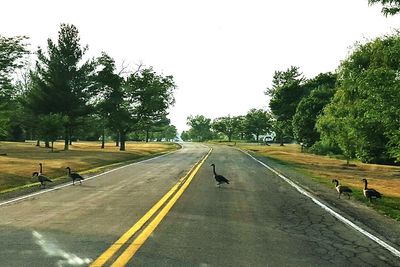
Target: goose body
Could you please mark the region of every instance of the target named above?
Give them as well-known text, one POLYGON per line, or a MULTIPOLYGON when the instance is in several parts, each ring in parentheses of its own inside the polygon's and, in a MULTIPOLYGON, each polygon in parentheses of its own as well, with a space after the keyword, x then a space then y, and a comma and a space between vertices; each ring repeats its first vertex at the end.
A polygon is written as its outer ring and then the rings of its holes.
POLYGON ((38 181, 41 183, 41 187, 45 187, 45 183, 48 182, 52 182, 52 180, 48 177, 38 172, 33 172, 32 177, 38 176, 37 177, 38 181))
POLYGON ((229 184, 229 180, 223 176, 216 173, 215 168, 215 164, 211 164, 211 165, 213 168, 214 177, 217 182, 218 182, 218 186, 219 186, 224 183, 229 184))
POLYGON ((332 183, 335 183, 335 187, 338 193, 338 198, 340 199, 341 194, 343 194, 347 195, 349 199, 350 199, 350 198, 352 191, 349 187, 341 185, 340 185, 338 180, 333 178, 332 183))
POLYGON ((372 200, 372 198, 381 198, 382 196, 382 194, 374 189, 370 188, 368 188, 368 184, 367 179, 366 180, 365 178, 361 180, 364 182, 364 186, 363 193, 365 197, 369 199, 370 203, 372 200))
POLYGON ((79 174, 75 172, 71 172, 71 168, 70 167, 66 167, 66 168, 68 171, 68 176, 72 179, 73 183, 74 186, 75 181, 78 180, 79 180, 80 184, 82 184, 82 180, 84 180, 84 178, 79 174))

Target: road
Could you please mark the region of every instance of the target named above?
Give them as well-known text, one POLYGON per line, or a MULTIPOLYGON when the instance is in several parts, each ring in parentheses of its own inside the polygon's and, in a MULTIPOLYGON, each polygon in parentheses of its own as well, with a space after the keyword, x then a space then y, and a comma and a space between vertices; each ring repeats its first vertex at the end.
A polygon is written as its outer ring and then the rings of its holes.
MULTIPOLYGON (((340 222, 306 197, 300 194, 286 182, 243 153, 233 148, 222 146, 213 146, 212 152, 193 178, 191 183, 143 244, 128 262, 127 266, 400 266, 400 260, 374 242, 340 222), (215 163, 217 172, 230 179, 231 183, 217 187, 212 174, 211 163, 215 163)), ((207 147, 197 144, 186 144, 182 150, 160 158, 126 167, 86 182, 81 186, 71 186, 11 204, 0 206, 0 261, 2 266, 85 266, 96 259, 133 225, 186 174, 193 165, 208 151, 207 147)), ((121 253, 137 236, 133 236, 121 249, 121 253)), ((109 266, 119 255, 115 255, 105 266, 109 266)))

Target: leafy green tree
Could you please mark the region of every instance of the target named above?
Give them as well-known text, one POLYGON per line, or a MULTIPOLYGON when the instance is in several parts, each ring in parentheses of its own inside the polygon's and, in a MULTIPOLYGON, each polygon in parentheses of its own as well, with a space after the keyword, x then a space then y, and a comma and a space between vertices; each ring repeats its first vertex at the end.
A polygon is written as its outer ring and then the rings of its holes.
POLYGON ((53 152, 54 146, 54 142, 63 134, 63 130, 66 119, 63 115, 59 114, 53 114, 51 113, 47 115, 41 115, 39 118, 39 130, 42 137, 45 141, 47 141, 51 142, 51 149, 53 152))
POLYGON ((5 37, 0 35, 0 96, 8 95, 10 94, 9 90, 12 90, 11 80, 12 80, 11 76, 14 72, 14 70, 23 67, 25 63, 24 60, 24 56, 28 54, 27 44, 23 42, 29 38, 23 36, 9 37, 5 37))
MULTIPOLYGON (((304 78, 297 67, 292 66, 285 71, 275 71, 271 88, 267 89, 266 94, 271 97, 269 104, 270 109, 280 127, 280 132, 285 132, 287 135, 292 136, 292 119, 296 111, 297 106, 303 96, 307 94, 306 87, 303 86, 304 78)), ((281 145, 283 145, 283 135, 279 136, 277 132, 277 136, 281 141, 281 145)))
POLYGON ((260 109, 251 109, 246 115, 245 117, 246 121, 245 123, 246 127, 246 131, 256 136, 256 140, 259 141, 259 135, 267 133, 272 131, 272 123, 273 119, 271 114, 268 112, 264 110, 260 109))
POLYGON ((137 114, 138 122, 138 126, 146 131, 146 142, 148 142, 149 134, 152 130, 158 130, 162 127, 167 125, 170 123, 165 119, 168 114, 168 109, 175 101, 173 91, 176 87, 172 76, 165 76, 158 74, 151 68, 146 68, 136 72, 129 76, 125 84, 126 90, 129 90, 133 102, 137 103, 135 107, 135 113, 137 114))
POLYGON ((65 24, 61 24, 60 30, 58 34, 58 42, 54 43, 50 38, 47 43, 47 54, 39 47, 37 54, 36 70, 32 74, 32 78, 34 85, 28 94, 27 105, 37 115, 55 113, 62 114, 67 120, 64 126, 64 149, 68 150, 71 133, 73 128, 78 126, 81 117, 85 116, 91 112, 91 107, 88 102, 92 95, 92 82, 91 78, 94 71, 94 65, 92 61, 82 61, 88 47, 81 47, 78 29, 73 25, 65 24))
MULTIPOLYGON (((349 139, 356 140, 355 147, 355 156, 365 162, 391 162, 393 158, 400 159, 400 144, 397 137, 399 135, 400 121, 396 118, 400 117, 398 106, 400 106, 400 84, 399 80, 400 64, 400 35, 394 35, 378 38, 365 44, 359 44, 348 58, 339 66, 338 77, 339 89, 335 94, 332 103, 328 105, 321 120, 330 122, 329 128, 334 128, 335 124, 340 126, 339 121, 347 122, 344 128, 349 139), (325 117, 331 118, 328 121, 325 117)), ((344 141, 337 136, 339 146, 344 147, 344 141)), ((321 129, 321 136, 325 136, 326 126, 321 129)), ((338 134, 342 133, 342 127, 338 127, 338 134)))
POLYGON ((19 111, 19 103, 17 97, 17 88, 12 82, 12 77, 16 69, 22 68, 25 64, 25 55, 29 54, 27 48, 27 44, 23 42, 28 38, 24 36, 8 37, 4 37, 0 35, 0 138, 5 139, 9 138, 10 133, 14 132, 11 139, 16 140, 21 138, 15 138, 18 134, 14 130, 22 131, 20 125, 15 124, 14 120, 17 108, 19 111))
POLYGON ((318 117, 322 112, 323 108, 330 102, 335 92, 336 75, 331 73, 321 73, 313 79, 307 81, 304 85, 310 93, 302 98, 297 107, 295 115, 293 117, 293 133, 297 141, 302 142, 305 146, 310 147, 316 142, 320 140, 320 135, 316 129, 315 125, 318 117))
POLYGON ((175 126, 173 125, 169 125, 162 127, 159 132, 156 133, 154 137, 159 141, 162 141, 163 139, 167 141, 174 141, 174 140, 177 136, 177 130, 175 126))
POLYGON ((371 5, 379 3, 383 5, 382 12, 385 16, 392 15, 394 15, 400 12, 400 0, 368 0, 368 3, 371 5))
POLYGON ((227 117, 223 117, 217 118, 213 121, 212 126, 212 128, 216 131, 225 134, 228 138, 229 143, 232 140, 232 136, 237 133, 239 132, 240 122, 239 118, 237 117, 231 117, 229 114, 227 117))
POLYGON ((202 115, 199 115, 193 116, 192 115, 187 118, 187 125, 191 127, 188 132, 190 139, 197 141, 203 142, 204 141, 209 140, 212 138, 211 125, 211 119, 207 118, 202 115))
POLYGON ((181 135, 180 136, 183 141, 188 141, 190 140, 190 136, 188 131, 182 131, 181 135))
POLYGON ((102 141, 101 148, 104 148, 105 144, 105 132, 107 126, 117 132, 125 132, 125 124, 120 122, 119 116, 124 117, 131 118, 126 115, 129 111, 123 109, 122 104, 125 100, 122 86, 123 82, 123 78, 116 73, 116 68, 114 59, 104 52, 101 55, 96 61, 97 71, 94 77, 96 94, 93 100, 96 112, 99 119, 99 125, 101 128, 101 133, 102 141))

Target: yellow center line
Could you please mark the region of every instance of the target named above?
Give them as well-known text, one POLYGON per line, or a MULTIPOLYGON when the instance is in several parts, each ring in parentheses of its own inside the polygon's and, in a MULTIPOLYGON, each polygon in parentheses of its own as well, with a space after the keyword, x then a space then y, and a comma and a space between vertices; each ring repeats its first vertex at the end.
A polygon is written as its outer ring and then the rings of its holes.
POLYGON ((117 259, 110 267, 120 267, 125 266, 134 255, 144 243, 159 224, 173 206, 189 185, 195 175, 211 153, 212 148, 208 153, 203 159, 197 166, 186 181, 178 191, 151 222, 149 224, 127 248, 117 259))
MULTIPOLYGON (((196 163, 189 171, 186 175, 181 178, 151 209, 136 223, 126 232, 112 245, 105 251, 93 262, 88 266, 93 267, 100 267, 104 265, 126 242, 138 231, 142 228, 145 223, 150 219, 171 196, 177 190, 180 185, 185 179, 193 170, 198 164, 196 163)), ((211 151, 205 156, 207 157, 211 151)))

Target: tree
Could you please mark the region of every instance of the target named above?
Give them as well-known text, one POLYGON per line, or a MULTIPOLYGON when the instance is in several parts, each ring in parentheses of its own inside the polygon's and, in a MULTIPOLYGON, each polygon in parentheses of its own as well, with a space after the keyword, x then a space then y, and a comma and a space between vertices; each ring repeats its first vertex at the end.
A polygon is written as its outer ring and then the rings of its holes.
MULTIPOLYGON (((12 116, 15 115, 15 110, 19 108, 19 103, 17 99, 17 88, 12 82, 12 76, 15 70, 24 66, 24 56, 28 54, 27 45, 23 42, 28 38, 24 36, 8 37, 4 37, 0 35, 0 138, 4 139, 9 137, 10 129, 12 132, 14 122, 12 116)), ((17 127, 21 130, 20 126, 17 127)))
POLYGON ((228 137, 228 141, 231 142, 232 138, 232 136, 236 133, 238 133, 240 125, 240 121, 238 117, 231 117, 229 114, 227 117, 223 117, 217 118, 213 121, 212 126, 212 128, 216 131, 224 134, 228 137))
POLYGON ((25 55, 30 54, 26 47, 27 47, 27 44, 23 42, 28 39, 26 36, 4 37, 0 35, 0 95, 4 95, 10 92, 7 91, 11 89, 11 76, 15 69, 23 67, 25 63, 23 59, 25 55))
POLYGON ((41 115, 39 118, 39 131, 43 139, 47 141, 51 142, 51 149, 53 153, 54 146, 54 142, 62 135, 65 122, 66 118, 63 115, 59 114, 49 114, 47 115, 41 115))
POLYGON ((80 45, 80 41, 78 29, 73 25, 65 24, 61 24, 58 37, 58 42, 54 43, 51 39, 48 39, 47 55, 39 47, 37 54, 36 70, 32 74, 32 78, 34 85, 32 89, 28 94, 27 106, 36 114, 44 114, 55 113, 60 114, 66 118, 66 122, 64 126, 64 149, 68 151, 69 141, 73 127, 77 127, 79 122, 79 118, 83 117, 90 113, 91 109, 89 102, 92 92, 92 82, 91 78, 94 71, 94 65, 92 61, 87 61, 83 62, 83 57, 89 47, 80 45))
POLYGON ((321 73, 313 79, 307 81, 304 85, 310 93, 302 98, 297 107, 295 115, 293 117, 293 130, 294 136, 298 142, 302 142, 305 146, 310 147, 316 142, 320 140, 320 135, 316 129, 315 125, 318 117, 322 112, 323 108, 330 102, 335 92, 336 75, 329 73, 321 73))
MULTIPOLYGON (((395 35, 378 38, 365 44, 358 44, 352 53, 340 66, 338 72, 338 79, 339 89, 335 94, 332 103, 328 105, 324 111, 324 115, 320 118, 325 127, 320 127, 321 137, 326 135, 326 128, 337 128, 337 135, 347 135, 352 139, 356 140, 355 149, 355 156, 365 162, 392 162, 394 158, 400 161, 400 144, 398 140, 400 124, 400 110, 396 107, 400 106, 400 84, 399 80, 400 64, 400 35, 395 35), (347 123, 343 126, 341 121, 347 123), (345 128, 346 132, 340 130, 345 128)), ((345 145, 346 139, 333 136, 341 148, 345 145)))
POLYGON ((379 3, 383 5, 382 11, 381 12, 386 16, 390 15, 394 15, 400 12, 400 0, 368 0, 368 3, 371 5, 379 3))
POLYGON ((162 141, 163 139, 167 141, 174 141, 174 140, 177 136, 177 130, 175 126, 173 125, 168 125, 161 128, 160 131, 155 134, 155 139, 156 137, 157 141, 162 141))
POLYGON ((119 116, 124 117, 128 117, 122 113, 126 112, 121 108, 124 101, 124 94, 122 91, 123 78, 116 73, 115 60, 103 51, 101 55, 96 61, 97 72, 94 77, 96 94, 94 99, 95 109, 97 114, 100 119, 101 134, 102 140, 101 148, 104 148, 105 144, 105 134, 106 126, 118 132, 124 131, 124 126, 118 118, 119 116))
POLYGON ((246 114, 245 119, 246 119, 245 123, 247 132, 248 132, 255 135, 256 136, 256 140, 259 141, 259 135, 273 131, 272 130, 272 117, 270 113, 261 109, 252 109, 246 114))
POLYGON ((149 134, 152 130, 158 130, 162 127, 167 125, 170 123, 165 119, 168 114, 168 108, 174 104, 175 100, 173 95, 173 91, 176 87, 172 76, 165 76, 158 74, 151 68, 146 68, 136 72, 129 76, 125 84, 126 90, 128 90, 133 102, 137 103, 135 106, 135 112, 137 115, 139 127, 145 130, 146 134, 146 142, 148 142, 149 134))
POLYGON ((197 141, 203 142, 204 141, 209 140, 212 138, 211 125, 211 119, 207 118, 202 115, 199 115, 193 116, 192 115, 187 118, 187 125, 191 127, 188 132, 190 139, 197 141))
MULTIPOLYGON (((271 97, 269 104, 271 111, 275 118, 279 123, 281 129, 280 132, 284 132, 288 135, 292 136, 292 119, 296 111, 297 106, 301 99, 307 93, 306 89, 303 85, 304 79, 302 75, 299 71, 299 68, 293 66, 285 71, 275 71, 273 79, 273 83, 271 88, 267 89, 266 94, 271 97)), ((281 136, 277 133, 278 136, 281 140, 281 145, 283 145, 283 135, 281 136)))

